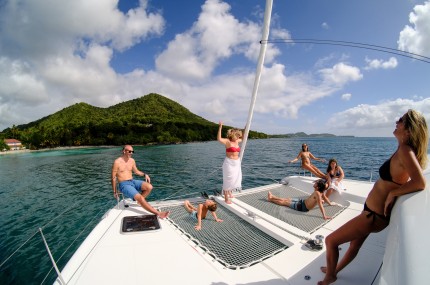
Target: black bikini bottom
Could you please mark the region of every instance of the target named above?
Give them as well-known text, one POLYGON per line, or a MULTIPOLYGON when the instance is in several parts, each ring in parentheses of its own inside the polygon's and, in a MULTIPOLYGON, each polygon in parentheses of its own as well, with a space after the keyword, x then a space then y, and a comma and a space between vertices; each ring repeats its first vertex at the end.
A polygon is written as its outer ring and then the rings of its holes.
POLYGON ((387 223, 387 225, 389 224, 390 220, 390 216, 386 216, 381 214, 379 214, 375 212, 369 208, 368 207, 366 203, 364 205, 364 211, 368 211, 370 213, 365 216, 369 218, 372 217, 373 219, 372 223, 375 223, 376 216, 377 217, 381 219, 387 223))

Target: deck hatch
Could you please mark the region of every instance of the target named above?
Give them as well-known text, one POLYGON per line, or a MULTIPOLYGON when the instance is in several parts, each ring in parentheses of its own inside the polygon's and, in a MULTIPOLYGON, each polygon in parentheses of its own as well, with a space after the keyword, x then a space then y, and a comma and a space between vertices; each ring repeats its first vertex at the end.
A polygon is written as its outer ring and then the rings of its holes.
POLYGON ((124 217, 122 221, 121 232, 124 233, 131 233, 142 232, 158 230, 160 229, 160 225, 158 219, 156 215, 140 215, 138 216, 130 216, 124 217))
POLYGON ((286 245, 241 219, 225 207, 218 205, 217 216, 224 221, 218 224, 209 212, 206 219, 202 221, 202 230, 198 231, 195 230, 196 220, 189 215, 181 204, 177 206, 163 207, 163 211, 167 210, 171 212, 169 216, 168 221, 188 236, 191 240, 224 266, 230 269, 242 269, 251 266, 288 248, 286 245))

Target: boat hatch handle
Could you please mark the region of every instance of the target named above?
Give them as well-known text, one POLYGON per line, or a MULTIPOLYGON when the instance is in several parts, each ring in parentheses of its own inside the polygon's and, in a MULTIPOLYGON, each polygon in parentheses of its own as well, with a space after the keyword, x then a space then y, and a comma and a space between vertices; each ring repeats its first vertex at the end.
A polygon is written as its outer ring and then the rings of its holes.
POLYGON ((64 280, 60 272, 52 255, 46 240, 44 236, 41 228, 39 228, 40 234, 41 232, 42 239, 45 245, 46 249, 48 253, 54 268, 56 270, 60 283, 65 285, 66 284, 67 284, 64 280))

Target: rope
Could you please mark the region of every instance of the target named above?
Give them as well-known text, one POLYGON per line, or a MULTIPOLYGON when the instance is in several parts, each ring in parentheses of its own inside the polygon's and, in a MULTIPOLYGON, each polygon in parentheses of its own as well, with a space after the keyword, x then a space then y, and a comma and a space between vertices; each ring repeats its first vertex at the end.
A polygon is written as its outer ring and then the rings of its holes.
MULTIPOLYGON (((87 229, 89 225, 93 223, 93 222, 99 215, 104 210, 100 210, 90 221, 84 228, 81 232, 80 231, 76 237, 64 251, 58 259, 57 258, 57 263, 59 262, 68 251, 71 247, 83 233, 87 229)), ((41 284, 43 284, 53 269, 53 267, 51 267, 51 268, 42 281, 41 284)))
POLYGON ((244 168, 253 171, 251 172, 255 172, 260 175, 270 180, 271 180, 276 183, 280 183, 281 182, 273 178, 268 176, 269 175, 266 175, 259 171, 255 171, 254 169, 244 166, 241 166, 244 168))
MULTIPOLYGON (((0 264, 0 270, 8 260, 14 256, 17 252, 21 250, 21 248, 29 242, 35 235, 39 233, 39 230, 37 230, 23 243, 12 253, 0 264)), ((54 221, 61 217, 63 215, 68 212, 80 202, 82 201, 77 201, 71 206, 62 212, 58 215, 57 215, 52 219, 40 228, 43 229, 44 229, 50 224, 54 221)))
POLYGON ((0 264, 0 270, 6 262, 17 252, 31 239, 39 232, 37 231, 28 239, 20 246, 10 255, 0 264))
MULTIPOLYGON (((7 257, 5 261, 0 264, 0 268, 14 255, 30 240, 37 234, 38 234, 39 231, 36 231, 35 233, 31 235, 31 237, 27 239, 24 243, 15 250, 12 254, 7 257)), ((53 219, 48 222, 48 223, 41 227, 43 229, 55 220, 57 219, 66 212, 70 210, 70 208, 66 210, 59 215, 58 215, 53 219)), ((77 203, 76 201, 75 203, 72 207, 77 203)))
POLYGON ((276 43, 297 44, 302 43, 326 45, 333 45, 351 47, 372 50, 401 56, 410 58, 427 63, 430 63, 430 58, 423 55, 418 54, 387 47, 376 45, 357 42, 345 41, 327 40, 321 39, 323 40, 317 39, 270 39, 268 40, 262 40, 261 43, 276 43))
MULTIPOLYGON (((222 167, 219 167, 207 175, 203 178, 199 179, 195 181, 193 181, 195 182, 188 187, 190 187, 196 184, 204 179, 206 179, 212 175, 220 169, 222 169, 222 167)), ((164 198, 159 201, 164 201, 172 197, 176 197, 175 196, 179 191, 183 190, 183 184, 182 186, 178 185, 177 187, 181 187, 180 190, 179 190, 164 198)), ((181 196, 176 196, 179 197, 181 196)))

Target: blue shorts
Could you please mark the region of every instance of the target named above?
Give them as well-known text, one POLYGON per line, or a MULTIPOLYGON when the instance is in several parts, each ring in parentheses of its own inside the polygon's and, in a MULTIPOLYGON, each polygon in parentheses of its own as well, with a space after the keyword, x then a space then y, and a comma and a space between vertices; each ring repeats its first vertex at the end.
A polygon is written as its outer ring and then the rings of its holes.
POLYGON ((192 211, 190 214, 190 216, 196 220, 198 220, 197 215, 197 211, 192 211))
POLYGON ((305 200, 297 198, 292 198, 291 201, 292 201, 289 207, 293 209, 298 211, 307 212, 309 211, 306 206, 305 204, 305 200))
POLYGON ((133 180, 128 180, 120 182, 119 185, 119 190, 128 198, 134 199, 134 197, 136 194, 140 194, 142 191, 141 186, 142 188, 143 181, 139 180, 137 180, 131 179, 133 180))

